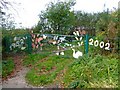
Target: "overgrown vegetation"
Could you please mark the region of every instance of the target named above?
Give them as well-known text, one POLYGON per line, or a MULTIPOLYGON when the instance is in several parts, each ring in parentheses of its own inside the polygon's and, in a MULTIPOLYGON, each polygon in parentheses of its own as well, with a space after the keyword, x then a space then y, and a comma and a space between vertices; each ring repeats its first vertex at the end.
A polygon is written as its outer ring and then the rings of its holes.
POLYGON ((94 56, 96 57, 91 56, 87 57, 87 56, 82 57, 78 60, 74 61, 70 66, 69 64, 69 68, 66 72, 63 79, 64 85, 65 87, 74 88, 109 88, 107 87, 116 88, 118 85, 118 59, 114 58, 107 58, 109 57, 102 56, 98 54, 98 55, 94 56))
POLYGON ((5 78, 9 75, 10 75, 14 68, 15 67, 14 62, 12 58, 8 58, 7 60, 3 60, 2 63, 2 77, 5 78))
POLYGON ((24 58, 24 60, 23 65, 27 66, 31 66, 37 63, 43 58, 47 57, 50 53, 48 52, 49 53, 45 53, 41 54, 43 53, 37 54, 30 54, 24 58))
MULTIPOLYGON (((67 51, 66 51, 64 56, 50 56, 46 58, 39 60, 36 64, 32 64, 33 66, 31 70, 27 73, 26 78, 27 82, 30 84, 37 86, 46 86, 52 84, 50 83, 54 84, 58 83, 63 86, 67 88, 108 88, 106 87, 116 88, 118 85, 118 59, 114 57, 111 58, 104 56, 99 55, 99 54, 95 56, 91 54, 89 56, 83 55, 85 56, 78 58, 80 59, 75 59, 70 56, 70 53, 72 56, 72 52, 73 51, 69 50, 67 51), (61 73, 63 74, 62 76, 60 75, 61 71, 66 71, 61 73), (55 79, 59 77, 59 79, 55 79)), ((36 57, 38 56, 37 53, 35 58, 31 60, 35 61, 33 60, 38 58, 36 57)), ((27 59, 27 61, 31 61, 32 62, 30 59, 27 59)), ((29 56, 28 57, 28 58, 32 56, 33 55, 29 56)))
MULTIPOLYGON (((68 66, 66 64, 66 63, 70 63, 73 59, 73 58, 66 56, 61 56, 51 55, 51 56, 41 59, 35 64, 32 64, 33 66, 31 70, 27 73, 26 78, 26 79, 28 82, 29 83, 36 86, 44 85, 45 86, 49 84, 54 82, 54 81, 57 76, 58 74, 59 76, 60 71, 64 69, 64 67, 68 66)), ((64 53, 68 54, 67 55, 73 52, 68 51, 64 53)), ((34 57, 34 59, 38 59, 36 58, 34 57)), ((27 60, 28 62, 28 59, 27 60)))
MULTIPOLYGON (((109 12, 109 10, 98 13, 92 13, 94 14, 79 11, 75 11, 71 10, 72 6, 76 5, 75 4, 75 1, 65 2, 58 1, 57 3, 49 3, 48 6, 45 11, 42 11, 39 16, 40 19, 37 25, 33 29, 34 33, 45 34, 49 33, 52 34, 72 34, 74 30, 76 27, 80 27, 95 28, 96 31, 94 39, 106 42, 109 41, 111 46, 110 47, 110 51, 107 51, 102 48, 95 47, 91 46, 89 46, 89 53, 88 55, 84 55, 78 59, 74 59, 72 55, 72 50, 67 50, 65 51, 65 55, 56 56, 54 52, 58 50, 57 49, 56 45, 49 45, 47 42, 46 46, 43 46, 43 51, 37 50, 38 49, 33 50, 34 54, 33 53, 26 56, 23 61, 23 65, 32 69, 27 73, 26 77, 26 81, 30 84, 34 85, 35 86, 45 86, 53 84, 58 84, 62 87, 67 88, 114 88, 118 87, 118 56, 119 55, 115 54, 120 52, 120 41, 119 43, 120 33, 119 26, 120 23, 118 19, 118 15, 120 14, 120 11, 109 12)), ((15 29, 13 21, 8 23, 4 21, 8 21, 3 16, 6 16, 5 12, 1 11, 2 15, 3 22, 1 28, 0 26, 0 30, 2 30, 2 37, 9 36, 14 36, 22 34, 28 34, 30 30, 26 29, 15 29)), ((7 60, 3 60, 2 65, 2 75, 4 78, 6 77, 13 71, 14 67, 14 63, 12 58, 8 58, 7 60)), ((82 48, 75 48, 80 51, 84 52, 84 48, 82 45, 82 48)), ((6 6, 4 0, 2 0, 0 3, 3 3, 3 7, 6 6)), ((2 45, 2 54, 6 54, 2 45)), ((76 44, 78 42, 69 42, 72 44, 76 44)), ((10 17, 7 18, 10 19, 10 17)))

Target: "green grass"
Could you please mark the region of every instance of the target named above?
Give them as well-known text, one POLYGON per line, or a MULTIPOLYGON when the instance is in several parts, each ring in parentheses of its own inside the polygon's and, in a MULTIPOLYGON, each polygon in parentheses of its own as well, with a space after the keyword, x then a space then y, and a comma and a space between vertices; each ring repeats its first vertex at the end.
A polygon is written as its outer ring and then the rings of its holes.
POLYGON ((55 45, 50 45, 46 43, 43 47, 43 52, 49 52, 56 51, 57 50, 57 46, 55 45))
POLYGON ((34 54, 30 54, 24 58, 23 64, 24 66, 28 66, 33 65, 37 63, 42 59, 46 57, 51 53, 47 52, 45 53, 40 53, 34 54))
MULTIPOLYGON (((36 86, 46 86, 51 84, 60 83, 63 87, 68 88, 105 88, 110 87, 108 88, 117 87, 118 85, 118 60, 116 56, 117 55, 104 56, 97 54, 98 55, 93 54, 95 53, 91 54, 89 52, 88 56, 84 55, 85 56, 78 58, 80 59, 74 59, 72 56, 72 50, 66 50, 64 56, 60 55, 60 56, 53 55, 47 56, 47 53, 41 54, 31 54, 25 58, 25 64, 26 66, 30 64, 32 64, 33 67, 32 68, 26 75, 26 81, 30 84, 36 86), (64 69, 65 71, 63 74, 63 76, 60 76, 59 79, 56 79, 59 75, 64 69), (45 58, 46 57, 48 58, 45 58), (46 59, 43 59, 44 58, 46 59)), ((83 48, 84 47, 80 48, 79 47, 74 49, 78 50, 79 48, 79 50, 84 52, 83 48)), ((48 48, 47 48, 48 50, 50 49, 48 48)))
MULTIPOLYGON (((54 82, 55 79, 60 72, 62 70, 63 70, 66 65, 66 63, 69 63, 73 60, 68 57, 60 56, 53 55, 55 56, 50 56, 43 62, 38 63, 32 68, 33 69, 29 71, 26 76, 26 79, 28 82, 29 83, 36 86, 42 85, 44 85, 42 86, 47 85, 54 82)), ((68 53, 67 51, 66 55, 68 53)))
POLYGON ((3 60, 2 65, 2 77, 5 78, 12 72, 15 66, 14 67, 14 62, 12 58, 8 58, 7 60, 3 60))
POLYGON ((70 66, 69 64, 69 69, 67 71, 64 76, 63 83, 64 81, 64 87, 75 88, 100 88, 104 87, 102 88, 111 87, 117 87, 118 85, 117 86, 118 80, 118 59, 114 58, 110 58, 112 59, 99 55, 95 56, 97 57, 87 57, 85 56, 76 61, 74 61, 70 66))

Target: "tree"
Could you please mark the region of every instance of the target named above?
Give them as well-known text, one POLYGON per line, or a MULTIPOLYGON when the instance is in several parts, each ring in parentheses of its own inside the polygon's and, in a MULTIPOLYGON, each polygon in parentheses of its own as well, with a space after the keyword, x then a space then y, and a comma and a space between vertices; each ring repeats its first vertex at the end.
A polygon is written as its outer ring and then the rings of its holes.
POLYGON ((41 28, 39 29, 45 29, 43 30, 50 31, 51 33, 66 34, 71 30, 71 29, 74 25, 75 19, 74 13, 75 12, 71 11, 72 6, 73 6, 75 5, 75 1, 63 2, 59 1, 56 3, 52 3, 52 2, 48 4, 48 6, 46 10, 46 11, 43 12, 39 15, 40 19, 40 20, 37 27, 41 28))
MULTIPOLYGON (((0 17, 1 21, 0 24, 0 28, 2 28, 2 30, 11 29, 15 28, 14 18, 10 16, 12 16, 12 14, 11 13, 7 13, 7 10, 11 10, 9 9, 11 8, 15 10, 13 7, 13 3, 6 0, 1 0, 0 3, 0 17)), ((15 3, 14 2, 14 4, 15 4, 15 3)))
POLYGON ((88 13, 79 11, 75 11, 75 26, 78 27, 85 27, 92 28, 96 27, 96 25, 98 18, 98 14, 97 13, 93 13, 92 15, 92 13, 88 13))
POLYGON ((111 16, 110 15, 109 10, 102 12, 98 14, 99 19, 98 20, 96 24, 98 30, 102 31, 106 31, 107 34, 108 25, 111 20, 111 16))

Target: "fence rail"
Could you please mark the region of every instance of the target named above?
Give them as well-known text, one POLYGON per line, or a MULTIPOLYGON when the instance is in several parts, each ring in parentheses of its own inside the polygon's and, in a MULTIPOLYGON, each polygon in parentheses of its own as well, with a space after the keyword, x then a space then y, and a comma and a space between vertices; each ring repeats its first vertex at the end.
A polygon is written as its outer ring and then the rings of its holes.
MULTIPOLYGON (((98 43, 97 39, 96 41, 91 41, 89 40, 94 40, 90 38, 94 38, 96 37, 92 37, 87 34, 85 35, 67 35, 51 34, 33 34, 33 33, 31 34, 20 35, 12 37, 7 37, 3 38, 3 44, 5 51, 6 52, 19 51, 17 52, 22 51, 30 53, 34 50, 32 49, 37 49, 42 47, 43 45, 52 43, 54 45, 58 45, 63 44, 74 41, 74 40, 78 42, 79 44, 79 42, 83 42, 84 44, 85 50, 84 50, 87 55, 89 49, 89 45, 92 43, 95 44, 95 47, 99 45, 97 45, 98 43), (50 41, 51 39, 51 43, 50 41)), ((115 39, 111 39, 116 41, 118 42, 116 46, 118 47, 116 48, 115 48, 119 54, 120 52, 120 38, 113 38, 115 39)), ((112 48, 110 47, 110 50, 114 49, 112 48)), ((102 45, 103 41, 102 43, 101 41, 101 47, 102 45)), ((100 45, 100 42, 99 43, 100 45)))

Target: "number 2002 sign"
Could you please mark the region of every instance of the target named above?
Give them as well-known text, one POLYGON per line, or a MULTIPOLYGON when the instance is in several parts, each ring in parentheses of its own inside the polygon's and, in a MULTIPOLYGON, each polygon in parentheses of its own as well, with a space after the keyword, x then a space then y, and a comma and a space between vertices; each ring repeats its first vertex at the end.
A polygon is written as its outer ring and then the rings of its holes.
POLYGON ((110 50, 110 43, 109 42, 105 43, 102 41, 100 42, 97 40, 94 41, 93 38, 90 38, 89 41, 89 45, 94 45, 96 47, 100 46, 98 47, 103 48, 105 48, 105 50, 110 50))

